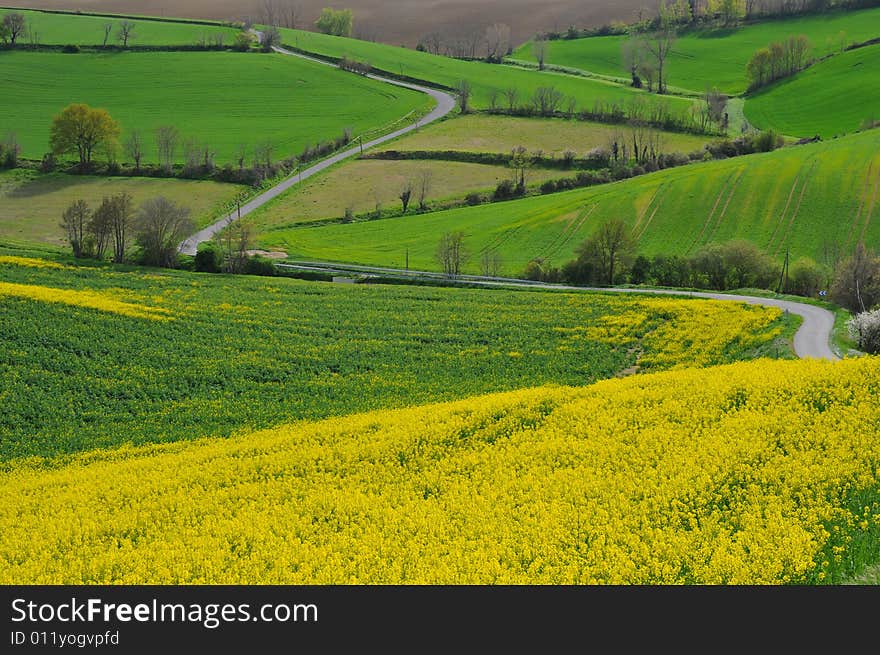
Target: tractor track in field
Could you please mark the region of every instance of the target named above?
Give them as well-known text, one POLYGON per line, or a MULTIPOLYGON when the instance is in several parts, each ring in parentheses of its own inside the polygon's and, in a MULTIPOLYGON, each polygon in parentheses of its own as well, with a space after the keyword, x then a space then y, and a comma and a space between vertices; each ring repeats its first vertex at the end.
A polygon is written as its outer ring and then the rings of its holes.
MULTIPOLYGON (((394 139, 438 120, 449 114, 456 107, 456 100, 452 95, 436 89, 391 79, 370 73, 367 78, 380 82, 426 94, 435 100, 437 104, 429 114, 412 124, 370 141, 355 146, 334 155, 290 176, 276 185, 241 205, 240 209, 224 216, 219 220, 186 239, 178 248, 182 254, 195 255, 199 244, 212 239, 231 223, 251 213, 307 179, 329 168, 339 162, 356 156, 365 150, 394 139)), ((296 57, 318 64, 335 67, 335 65, 317 58, 297 53, 278 47, 272 47, 277 54, 296 57)))

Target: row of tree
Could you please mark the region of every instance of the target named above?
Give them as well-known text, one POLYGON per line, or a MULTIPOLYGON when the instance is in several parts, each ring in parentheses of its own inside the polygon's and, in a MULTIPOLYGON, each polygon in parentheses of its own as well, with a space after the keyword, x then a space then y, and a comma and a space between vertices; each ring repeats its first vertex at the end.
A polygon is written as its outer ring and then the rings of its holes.
POLYGON ((782 41, 771 43, 767 48, 762 48, 755 52, 747 65, 747 72, 750 82, 750 90, 758 89, 780 79, 793 75, 807 67, 813 62, 810 54, 812 46, 808 38, 804 34, 790 37, 782 41))
MULTIPOLYGON (((0 22, 0 44, 15 47, 26 40, 32 46, 38 45, 40 36, 32 20, 29 24, 25 15, 19 12, 10 12, 5 14, 0 22)), ((121 47, 127 47, 134 36, 136 23, 127 19, 102 23, 103 38, 102 45, 107 47, 113 37, 121 47)))
POLYGON ((86 201, 80 199, 71 204, 62 215, 61 227, 75 257, 103 260, 112 249, 112 260, 116 263, 127 262, 132 236, 140 251, 136 261, 142 264, 165 267, 176 267, 179 243, 195 229, 189 217, 189 210, 162 196, 145 200, 136 211, 131 196, 125 192, 111 197, 105 197, 99 206, 93 210, 86 201))
POLYGON ((471 26, 460 26, 445 32, 434 31, 422 37, 415 48, 420 51, 462 59, 482 59, 491 63, 499 63, 512 52, 511 30, 508 24, 495 22, 483 28, 471 26))

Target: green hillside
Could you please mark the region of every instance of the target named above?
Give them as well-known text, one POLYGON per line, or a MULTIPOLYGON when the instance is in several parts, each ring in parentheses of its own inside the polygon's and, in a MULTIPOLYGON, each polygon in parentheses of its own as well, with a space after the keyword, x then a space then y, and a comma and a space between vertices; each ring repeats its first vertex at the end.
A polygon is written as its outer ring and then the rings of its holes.
MULTIPOLYGON (((806 34, 813 46, 813 54, 819 56, 839 52, 842 44, 860 43, 880 36, 880 8, 860 11, 839 12, 755 23, 732 29, 688 31, 679 37, 667 62, 670 85, 701 92, 714 86, 729 94, 740 94, 747 88, 746 65, 756 50, 792 35, 806 34)), ((548 45, 547 63, 618 77, 625 77, 629 74, 622 65, 622 48, 627 36, 611 36, 551 41, 548 45)), ((535 61, 530 41, 513 52, 513 58, 535 61)))
POLYGON ((801 137, 819 135, 824 138, 856 131, 866 119, 880 119, 880 44, 851 51, 817 64, 789 79, 781 81, 747 100, 745 104, 745 115, 752 124, 761 128, 774 128, 784 134, 801 137))
POLYGON ((284 248, 291 256, 387 266, 403 266, 408 251, 410 267, 438 270, 434 255, 441 234, 462 229, 471 256, 467 271, 479 272, 480 252, 490 248, 500 252, 506 274, 519 274, 530 259, 540 257, 559 265, 572 258, 575 247, 603 221, 619 216, 631 224, 642 253, 688 254, 703 244, 739 238, 749 239, 777 258, 790 249, 794 257, 810 256, 823 261, 826 251, 850 249, 859 238, 876 247, 880 239, 880 129, 832 141, 668 170, 617 183, 559 194, 422 215, 345 225, 269 230, 260 235, 264 244, 284 248))
MULTIPOLYGON (((626 102, 635 96, 648 97, 645 93, 602 81, 560 74, 524 70, 520 68, 460 60, 383 44, 298 30, 282 29, 283 44, 315 54, 338 58, 347 57, 370 63, 374 68, 452 88, 462 79, 470 81, 473 91, 472 104, 478 108, 487 108, 491 91, 501 92, 511 87, 518 90, 518 104, 526 104, 536 89, 545 86, 554 86, 567 97, 575 97, 580 108, 592 108, 596 100, 626 102)), ((677 110, 684 111, 690 106, 690 102, 680 99, 669 100, 677 110)))
MULTIPOLYGON (((159 126, 171 124, 178 128, 182 139, 193 138, 214 148, 219 162, 230 162, 241 143, 251 150, 257 144, 271 141, 276 157, 298 154, 306 145, 338 137, 347 126, 357 135, 390 124, 413 112, 427 110, 432 101, 423 94, 391 86, 291 57, 273 54, 214 52, 185 52, 78 54, 12 51, 0 54, 0 136, 11 130, 17 135, 25 157, 39 158, 47 151, 51 119, 69 103, 80 102, 107 109, 125 130, 144 130, 149 162, 155 157, 153 131, 159 126)), ((183 160, 182 142, 177 149, 177 159, 183 160)))
MULTIPOLYGON (((18 11, 26 17, 28 27, 36 32, 39 44, 56 45, 100 45, 104 43, 105 25, 113 25, 107 44, 118 45, 117 30, 122 19, 133 22, 135 26, 129 40, 129 46, 182 45, 194 45, 203 37, 209 40, 222 36, 225 44, 231 44, 238 30, 220 25, 208 25, 187 22, 183 19, 179 22, 170 22, 129 18, 116 18, 70 14, 60 14, 35 11, 18 11)), ((10 11, 0 9, 0 18, 10 11)))

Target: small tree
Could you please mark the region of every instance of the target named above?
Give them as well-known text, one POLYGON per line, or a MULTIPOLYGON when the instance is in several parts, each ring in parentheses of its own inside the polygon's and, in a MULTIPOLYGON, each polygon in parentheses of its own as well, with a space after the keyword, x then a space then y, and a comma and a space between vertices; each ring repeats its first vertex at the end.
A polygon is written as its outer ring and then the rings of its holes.
POLYGON ((281 36, 279 30, 273 26, 268 26, 261 34, 261 48, 263 52, 271 52, 274 47, 279 47, 281 44, 281 36))
POLYGON ((140 132, 136 130, 132 130, 125 141, 125 149, 126 153, 135 164, 135 170, 139 172, 144 152, 144 146, 143 139, 140 132))
POLYGON ((92 156, 97 149, 102 148, 106 151, 111 151, 118 146, 120 127, 105 109, 94 109, 85 104, 78 103, 69 105, 53 119, 51 130, 50 144, 53 154, 58 155, 76 152, 79 158, 80 167, 85 169, 91 166, 92 156))
POLYGON ((254 38, 250 32, 242 30, 236 34, 233 44, 234 49, 240 52, 247 52, 252 46, 254 38))
POLYGON ((177 130, 174 126, 162 126, 156 129, 155 135, 159 162, 161 167, 167 172, 171 172, 174 162, 177 144, 179 140, 179 134, 177 130))
POLYGON ((459 231, 443 234, 439 242, 436 257, 446 275, 450 277, 455 277, 460 275, 462 267, 467 259, 467 254, 463 244, 464 236, 463 232, 459 231))
POLYGON ((826 269, 811 259, 807 258, 800 258, 791 265, 791 271, 789 277, 789 283, 786 292, 807 297, 816 297, 819 291, 826 288, 829 275, 826 269))
POLYGON ((72 248, 74 257, 79 258, 86 256, 86 239, 91 211, 86 202, 80 199, 76 201, 65 210, 62 215, 61 227, 64 229, 66 238, 72 248))
POLYGON ((134 22, 127 20, 123 20, 119 22, 117 30, 117 40, 119 41, 123 48, 127 47, 128 43, 133 37, 133 33, 136 25, 134 22))
POLYGON ((102 47, 106 48, 112 32, 113 28, 113 22, 107 22, 103 24, 103 38, 102 47))
POLYGON ((516 110, 519 92, 516 87, 509 87, 502 92, 507 102, 508 111, 512 113, 516 110))
POLYGON ((417 178, 417 184, 419 209, 424 212, 427 208, 427 200, 431 190, 433 175, 431 170, 425 169, 420 172, 417 178))
POLYGON ((544 70, 548 47, 548 42, 544 39, 539 37, 534 40, 532 47, 532 51, 539 65, 539 70, 544 70))
POLYGON ((456 85, 455 89, 459 96, 460 100, 460 111, 463 115, 469 113, 470 109, 470 101, 472 90, 471 82, 465 79, 461 79, 456 85))
POLYGON ((114 196, 110 200, 110 227, 113 235, 114 249, 113 262, 118 263, 124 263, 129 242, 129 235, 134 219, 134 206, 132 197, 124 192, 114 196))
POLYGON ((599 226, 598 230, 580 245, 577 250, 578 258, 583 264, 591 266, 597 273, 602 284, 613 285, 618 277, 625 275, 633 261, 636 245, 628 225, 620 219, 610 219, 599 226))
POLYGON ((497 250, 493 249, 486 249, 481 254, 481 271, 483 276, 488 277, 496 277, 499 275, 502 263, 501 257, 497 250))
POLYGON ((519 193, 525 193, 526 184, 525 171, 532 166, 533 160, 524 146, 521 145, 514 148, 511 153, 510 165, 517 173, 517 188, 519 193))
POLYGON ((8 41, 14 47, 19 39, 27 33, 27 24, 25 16, 18 12, 10 12, 3 17, 2 24, 2 31, 4 42, 8 41))
POLYGON ((112 204, 109 198, 104 197, 102 202, 94 212, 88 225, 88 230, 93 240, 95 258, 99 260, 103 260, 112 232, 112 204))
POLYGON ((413 192, 413 184, 411 180, 406 180, 400 190, 398 197, 402 203, 402 212, 406 214, 413 192))
POLYGON ((880 259, 873 253, 867 250, 863 243, 859 243, 852 256, 842 262, 835 272, 835 277, 831 292, 831 299, 837 304, 854 312, 864 312, 871 309, 880 302, 880 259))
POLYGON ((136 240, 142 251, 142 260, 144 264, 149 265, 172 268, 176 265, 178 244, 195 229, 189 217, 189 210, 163 197, 157 197, 145 201, 138 212, 136 228, 136 240))

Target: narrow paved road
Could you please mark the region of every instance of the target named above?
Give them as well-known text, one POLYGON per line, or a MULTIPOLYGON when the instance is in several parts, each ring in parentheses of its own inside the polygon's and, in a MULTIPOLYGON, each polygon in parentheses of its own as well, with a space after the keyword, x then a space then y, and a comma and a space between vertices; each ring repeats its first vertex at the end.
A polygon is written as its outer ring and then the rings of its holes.
MULTIPOLYGON (((178 247, 181 253, 195 255, 199 243, 210 240, 232 222, 252 212, 301 182, 343 160, 353 157, 370 148, 396 138, 437 120, 449 114, 455 107, 456 101, 453 96, 438 90, 370 74, 368 78, 381 82, 427 94, 436 101, 436 106, 429 114, 412 124, 366 143, 357 145, 318 163, 290 177, 241 206, 240 212, 236 210, 188 238, 178 247)), ((290 51, 274 46, 274 51, 280 54, 297 57, 323 65, 335 66, 325 61, 290 51)))
MULTIPOLYGON (((672 295, 740 302, 748 304, 776 307, 802 317, 803 322, 794 338, 794 349, 798 357, 831 360, 839 359, 830 346, 831 335, 834 327, 835 318, 832 312, 817 306, 787 300, 716 293, 660 289, 590 288, 546 284, 508 278, 463 275, 457 279, 464 284, 487 286, 512 286, 545 289, 581 291, 595 291, 615 293, 637 293, 657 295, 672 295)), ((286 267, 337 272, 341 274, 364 273, 400 275, 436 279, 446 277, 438 272, 420 271, 319 262, 299 262, 291 265, 281 265, 286 267)))

